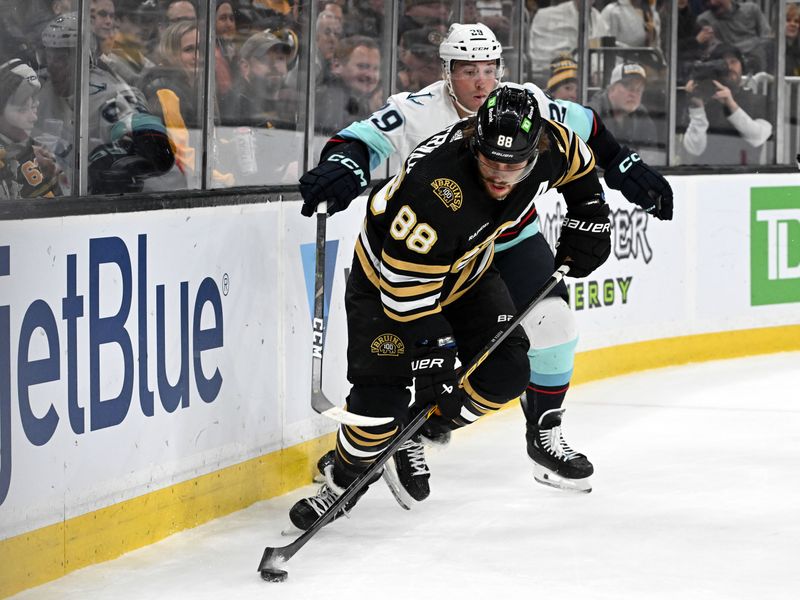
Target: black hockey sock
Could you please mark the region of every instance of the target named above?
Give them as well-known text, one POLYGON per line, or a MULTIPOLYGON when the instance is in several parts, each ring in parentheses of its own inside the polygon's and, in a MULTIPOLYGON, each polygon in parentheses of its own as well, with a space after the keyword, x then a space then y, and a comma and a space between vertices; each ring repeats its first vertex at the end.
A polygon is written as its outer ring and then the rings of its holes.
POLYGON ((538 423, 540 417, 549 410, 557 409, 561 407, 564 401, 569 384, 558 386, 544 386, 530 382, 527 388, 525 397, 521 403, 524 412, 526 416, 526 420, 532 423, 538 423))

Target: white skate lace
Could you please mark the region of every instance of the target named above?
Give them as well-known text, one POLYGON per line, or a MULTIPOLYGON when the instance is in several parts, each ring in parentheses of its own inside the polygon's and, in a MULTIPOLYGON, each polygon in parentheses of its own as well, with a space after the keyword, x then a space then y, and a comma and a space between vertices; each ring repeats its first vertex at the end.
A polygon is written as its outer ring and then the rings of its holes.
POLYGON ((555 426, 549 429, 544 429, 539 431, 539 436, 542 446, 548 453, 557 458, 563 458, 564 461, 568 461, 581 455, 572 449, 565 441, 562 434, 560 426, 555 426))
MULTIPOLYGON (((306 503, 313 509, 319 517, 334 504, 340 496, 344 493, 345 489, 336 485, 333 480, 333 465, 329 464, 325 466, 323 475, 325 476, 326 482, 322 484, 316 496, 305 499, 306 503)), ((340 510, 346 517, 350 518, 349 511, 344 508, 340 510)))
POLYGON ((315 497, 306 498, 306 502, 315 512, 319 516, 323 514, 328 508, 334 504, 338 497, 328 486, 327 484, 323 484, 315 497))
POLYGON ((398 452, 405 452, 408 457, 410 465, 413 469, 412 476, 418 476, 425 475, 430 473, 429 469, 425 461, 424 450, 423 444, 413 438, 407 441, 399 448, 398 452))

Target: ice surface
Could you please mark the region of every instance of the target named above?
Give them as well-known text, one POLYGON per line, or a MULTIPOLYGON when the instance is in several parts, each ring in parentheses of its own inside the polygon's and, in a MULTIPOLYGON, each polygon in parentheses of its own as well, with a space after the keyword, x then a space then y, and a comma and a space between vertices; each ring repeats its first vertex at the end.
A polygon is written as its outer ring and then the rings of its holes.
POLYGON ((544 598, 556 600, 585 599, 800 599, 800 353, 789 353, 650 371, 573 388, 567 398, 564 432, 570 446, 587 454, 595 466, 594 491, 587 495, 556 490, 534 483, 525 450, 522 412, 515 407, 457 433, 448 448, 430 451, 432 497, 409 512, 398 507, 381 481, 372 488, 347 518, 326 527, 285 565, 290 577, 286 583, 264 583, 256 571, 264 546, 288 544, 293 538, 281 537, 291 503, 315 490, 313 485, 252 507, 103 564, 93 566, 15 596, 19 599, 241 599, 270 598, 314 600, 320 598, 372 597, 390 600, 544 598))

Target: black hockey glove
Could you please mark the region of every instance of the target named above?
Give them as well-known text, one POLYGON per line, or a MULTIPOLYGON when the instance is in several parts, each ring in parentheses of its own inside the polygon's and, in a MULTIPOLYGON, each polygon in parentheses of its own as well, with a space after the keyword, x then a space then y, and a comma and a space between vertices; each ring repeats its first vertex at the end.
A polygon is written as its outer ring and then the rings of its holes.
POLYGON ((605 173, 605 181, 610 188, 621 191, 625 198, 630 202, 639 206, 646 212, 661 220, 671 220, 673 216, 673 193, 670 185, 662 175, 643 161, 638 154, 623 146, 607 166, 605 173))
POLYGON ((560 236, 556 246, 556 266, 562 266, 568 258, 570 267, 569 276, 578 278, 587 276, 606 261, 610 254, 611 246, 609 214, 609 207, 600 196, 568 209, 562 224, 560 236))
POLYGON ((440 412, 445 418, 452 419, 459 415, 462 407, 463 392, 458 385, 458 373, 455 368, 456 356, 456 345, 451 336, 432 341, 426 341, 422 343, 416 357, 412 362, 412 372, 415 378, 415 405, 424 406, 435 402, 440 412))
POLYGON ((332 146, 333 151, 325 156, 318 166, 304 174, 300 179, 300 191, 303 198, 301 214, 308 217, 312 216, 321 202, 327 202, 327 213, 331 215, 347 208, 354 198, 366 189, 369 182, 368 156, 363 145, 357 142, 336 144, 332 146))
POLYGON ((89 157, 88 174, 88 192, 94 194, 108 194, 133 193, 141 191, 143 187, 144 179, 151 175, 161 173, 155 170, 151 161, 132 153, 130 147, 125 148, 122 144, 112 143, 99 146, 92 151, 89 157))

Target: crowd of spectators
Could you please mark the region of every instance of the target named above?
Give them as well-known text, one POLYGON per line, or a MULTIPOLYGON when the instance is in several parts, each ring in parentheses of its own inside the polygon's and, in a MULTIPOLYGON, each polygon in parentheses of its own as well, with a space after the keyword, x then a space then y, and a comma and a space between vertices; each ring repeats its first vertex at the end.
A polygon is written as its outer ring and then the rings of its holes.
MULTIPOLYGON (((400 2, 396 69, 389 69, 388 7, 386 0, 320 0, 312 18, 302 12, 310 6, 293 0, 217 0, 207 15, 207 3, 194 0, 87 0, 90 28, 90 71, 84 79, 89 88, 89 193, 186 189, 200 186, 203 151, 211 153, 207 171, 214 187, 265 182, 263 172, 280 173, 280 161, 263 161, 258 132, 301 129, 306 75, 301 71, 300 50, 311 45, 302 35, 310 21, 315 51, 315 133, 322 138, 374 112, 392 91, 417 91, 442 78, 438 49, 459 3, 445 0, 405 0, 400 2), (203 144, 204 32, 209 18, 215 30, 211 143, 203 144)), ((77 0, 32 0, 13 4, 0 21, 0 101, 0 195, 6 198, 75 194, 75 71, 79 53, 77 0)), ((677 0, 679 153, 687 163, 713 160, 745 165, 765 159, 762 149, 772 135, 766 95, 750 92, 747 83, 758 72, 774 73, 775 37, 761 3, 748 0, 677 0), (723 154, 713 149, 724 135, 736 139, 723 154)), ((671 19, 672 4, 665 0, 595 0, 586 29, 591 50, 590 102, 621 142, 643 148, 665 148, 666 44, 664 25, 671 19)), ((580 0, 527 0, 523 10, 512 0, 465 0, 458 9, 462 22, 482 22, 490 26, 504 44, 512 44, 515 15, 522 18, 528 32, 519 49, 526 58, 523 77, 547 89, 556 97, 577 101, 581 69, 577 55, 580 0)), ((786 76, 800 76, 800 5, 789 2, 786 17, 786 76)))
MULTIPOLYGON (((751 0, 677 0, 677 65, 677 108, 678 160, 686 164, 760 164, 770 160, 767 150, 772 131, 769 109, 775 87, 763 86, 753 94, 759 82, 774 82, 777 44, 770 23, 777 16, 764 13, 764 3, 751 0)), ((673 3, 666 0, 598 0, 592 3, 590 22, 586 26, 590 55, 589 73, 590 103, 604 118, 608 127, 622 142, 662 154, 661 160, 653 153, 647 159, 654 164, 664 164, 666 140, 667 64, 667 41, 662 33, 662 24, 672 19, 673 3)), ((540 7, 532 18, 528 43, 529 77, 537 84, 550 86, 564 78, 564 56, 577 61, 578 13, 583 4, 577 0, 567 0, 540 7)), ((787 3, 786 42, 786 75, 800 74, 800 9, 795 2, 787 3)), ((575 64, 575 78, 581 68, 575 64)))

